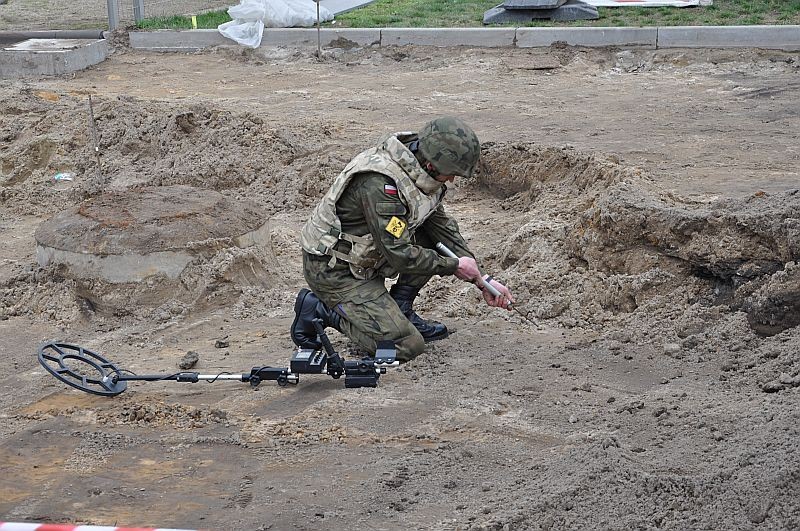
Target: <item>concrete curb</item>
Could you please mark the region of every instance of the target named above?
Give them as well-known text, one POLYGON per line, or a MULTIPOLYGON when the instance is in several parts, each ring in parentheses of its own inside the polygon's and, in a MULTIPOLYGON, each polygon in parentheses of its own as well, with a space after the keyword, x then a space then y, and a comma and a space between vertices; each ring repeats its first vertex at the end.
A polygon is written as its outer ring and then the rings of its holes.
MULTIPOLYGON (((262 39, 261 47, 292 46, 302 47, 307 46, 317 47, 318 40, 322 47, 345 48, 361 47, 381 44, 381 28, 364 28, 320 29, 319 36, 316 29, 289 28, 283 29, 269 29, 265 28, 262 39)), ((229 44, 233 41, 225 39, 229 44)))
POLYGON ((723 47, 747 47, 792 50, 800 50, 800 26, 727 26, 705 27, 685 27, 662 27, 658 29, 658 48, 688 47, 702 47, 706 48, 723 47))
POLYGON ((460 46, 501 47, 514 45, 516 29, 512 28, 416 28, 412 29, 402 28, 381 28, 380 46, 406 45, 439 46, 437 47, 460 46))
POLYGON ((566 32, 559 28, 520 28, 516 29, 518 47, 547 47, 556 42, 565 42, 570 45, 593 47, 602 46, 640 46, 652 48, 656 48, 658 37, 658 28, 606 28, 583 27, 579 28, 567 28, 571 31, 566 32))
MULTIPOLYGON (((356 46, 397 46, 402 45, 500 47, 510 46, 523 47, 546 47, 559 41, 572 45, 595 47, 612 46, 658 48, 736 48, 745 47, 790 50, 800 50, 800 25, 788 26, 721 26, 624 28, 610 27, 548 28, 361 28, 320 29, 320 45, 327 48, 350 48, 356 46)), ((236 45, 234 41, 224 38, 216 29, 203 30, 130 32, 131 48, 158 51, 192 51, 223 44, 236 45)), ((317 45, 317 30, 301 28, 268 29, 264 30, 261 47, 292 46, 304 47, 317 45)))
MULTIPOLYGON (((130 32, 130 46, 135 49, 141 49, 155 51, 195 51, 218 45, 236 45, 235 41, 222 36, 216 29, 203 29, 199 30, 160 30, 149 32, 130 32)), ((326 29, 319 30, 320 46, 327 47, 348 48, 360 46, 381 45, 381 28, 326 29)), ((317 29, 291 28, 272 29, 265 28, 260 47, 270 47, 289 46, 298 47, 317 46, 317 29)))
POLYGON ((158 30, 150 32, 129 32, 130 46, 135 49, 143 49, 155 51, 192 51, 214 46, 235 43, 220 34, 218 30, 211 29, 181 31, 169 30, 158 30))

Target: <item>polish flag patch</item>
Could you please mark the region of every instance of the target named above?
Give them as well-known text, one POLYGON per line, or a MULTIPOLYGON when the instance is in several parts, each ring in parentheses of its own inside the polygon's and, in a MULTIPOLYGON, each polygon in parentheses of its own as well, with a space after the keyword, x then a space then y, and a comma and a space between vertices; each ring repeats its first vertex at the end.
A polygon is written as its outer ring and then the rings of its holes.
POLYGON ((385 194, 394 196, 398 195, 398 192, 396 187, 392 185, 386 184, 384 186, 384 190, 385 194))

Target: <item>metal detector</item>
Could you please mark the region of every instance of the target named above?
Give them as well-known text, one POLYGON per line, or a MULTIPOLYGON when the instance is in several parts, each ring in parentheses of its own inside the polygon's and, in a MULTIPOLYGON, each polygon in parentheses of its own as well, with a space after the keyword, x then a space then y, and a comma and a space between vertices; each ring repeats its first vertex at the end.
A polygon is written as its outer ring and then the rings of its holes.
POLYGON ((345 360, 335 351, 326 334, 321 319, 314 319, 314 325, 324 350, 299 348, 294 352, 288 368, 265 366, 253 367, 249 373, 235 374, 225 372, 216 374, 204 374, 196 372, 182 372, 154 375, 140 375, 119 367, 99 354, 80 346, 59 342, 47 342, 38 347, 38 357, 40 364, 52 375, 68 385, 85 392, 102 396, 115 396, 125 391, 129 381, 170 381, 196 383, 202 380, 211 383, 221 380, 233 380, 250 383, 251 387, 256 387, 263 381, 274 381, 280 386, 299 384, 299 374, 327 374, 335 379, 344 378, 345 388, 376 387, 380 376, 386 373, 387 368, 399 366, 393 341, 378 341, 375 356, 356 360, 345 360))

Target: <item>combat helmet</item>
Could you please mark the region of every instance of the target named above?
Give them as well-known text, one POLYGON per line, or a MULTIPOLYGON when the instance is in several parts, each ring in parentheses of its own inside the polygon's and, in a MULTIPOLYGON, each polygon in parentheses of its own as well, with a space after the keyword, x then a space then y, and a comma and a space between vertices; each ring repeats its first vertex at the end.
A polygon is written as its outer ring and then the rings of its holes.
POLYGON ((471 177, 480 157, 480 143, 474 131, 463 121, 457 117, 444 116, 433 120, 425 124, 418 134, 419 138, 419 150, 426 160, 430 162, 440 175, 451 175, 467 177, 471 177))

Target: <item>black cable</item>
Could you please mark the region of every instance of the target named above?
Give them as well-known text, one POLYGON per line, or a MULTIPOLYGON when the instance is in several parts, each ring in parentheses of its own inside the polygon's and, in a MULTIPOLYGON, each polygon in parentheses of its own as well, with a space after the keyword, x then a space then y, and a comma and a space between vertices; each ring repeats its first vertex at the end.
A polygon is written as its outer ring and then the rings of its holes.
POLYGON ((235 373, 227 372, 220 372, 222 373, 218 373, 214 378, 210 380, 208 379, 204 379, 205 382, 211 383, 215 382, 221 375, 230 375, 235 373))

